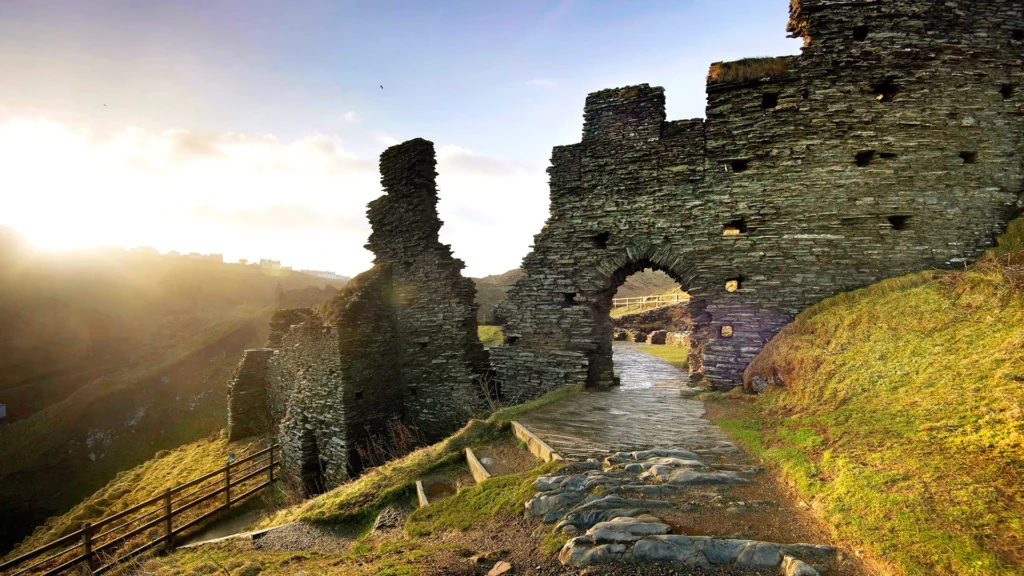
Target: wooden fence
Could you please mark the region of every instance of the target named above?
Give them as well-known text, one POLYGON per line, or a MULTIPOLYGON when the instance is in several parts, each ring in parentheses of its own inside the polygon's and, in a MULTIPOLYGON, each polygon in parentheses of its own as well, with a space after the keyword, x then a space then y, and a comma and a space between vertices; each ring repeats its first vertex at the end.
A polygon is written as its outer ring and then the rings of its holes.
POLYGON ((80 529, 32 551, 0 564, 0 572, 5 576, 39 575, 48 576, 64 573, 76 567, 87 567, 95 574, 99 575, 162 544, 167 551, 173 550, 176 536, 267 487, 275 480, 274 468, 280 466, 276 444, 228 464, 224 467, 166 490, 162 494, 91 524, 87 523, 80 529), (224 501, 219 505, 199 506, 222 494, 224 501), (59 551, 41 558, 55 550, 59 551), (119 522, 132 515, 131 519, 119 522))
POLYGON ((613 308, 623 308, 627 311, 635 309, 639 311, 649 309, 653 309, 689 301, 689 295, 681 293, 673 293, 650 296, 619 298, 613 298, 613 308))

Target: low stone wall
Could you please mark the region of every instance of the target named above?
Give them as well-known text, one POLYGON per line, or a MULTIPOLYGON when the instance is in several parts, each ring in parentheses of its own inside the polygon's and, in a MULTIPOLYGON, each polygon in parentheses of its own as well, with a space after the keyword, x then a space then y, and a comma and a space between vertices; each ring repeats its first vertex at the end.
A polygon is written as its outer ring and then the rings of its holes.
POLYGON ((690 335, 686 332, 667 332, 665 335, 665 339, 664 344, 674 346, 690 346, 690 335))
POLYGON ((228 402, 228 438, 232 441, 258 434, 264 434, 269 430, 270 415, 267 398, 267 370, 268 362, 275 352, 272 348, 246 350, 228 386, 227 398, 228 402))

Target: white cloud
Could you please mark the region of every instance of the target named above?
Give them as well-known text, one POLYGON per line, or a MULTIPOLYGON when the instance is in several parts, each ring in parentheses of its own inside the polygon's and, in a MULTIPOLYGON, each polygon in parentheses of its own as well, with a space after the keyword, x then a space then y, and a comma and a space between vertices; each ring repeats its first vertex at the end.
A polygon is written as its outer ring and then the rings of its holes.
MULTIPOLYGON (((39 245, 60 248, 89 244, 148 245, 159 249, 223 253, 230 262, 239 258, 275 258, 298 268, 332 269, 351 275, 369 267, 373 256, 362 247, 370 230, 365 218, 366 203, 381 194, 376 158, 352 155, 335 136, 317 134, 287 142, 266 134, 206 133, 180 129, 155 132, 129 126, 108 132, 88 126, 73 126, 42 118, 0 118, 0 225, 14 226, 39 245)), ((547 214, 546 177, 542 166, 532 166, 490 156, 459 146, 438 146, 439 213, 444 222, 441 241, 452 244, 456 255, 468 263, 467 274, 480 276, 516 267, 547 214)), ((376 140, 391 145, 398 140, 380 135, 376 140)))
POLYGON ((557 84, 554 80, 541 78, 536 79, 532 79, 527 82, 528 85, 547 88, 554 88, 557 84))
POLYGON ((358 114, 354 111, 348 111, 341 116, 342 120, 348 123, 355 123, 358 119, 358 114))
POLYGON ((400 141, 393 137, 385 135, 380 135, 375 138, 376 141, 389 147, 400 143, 400 141))

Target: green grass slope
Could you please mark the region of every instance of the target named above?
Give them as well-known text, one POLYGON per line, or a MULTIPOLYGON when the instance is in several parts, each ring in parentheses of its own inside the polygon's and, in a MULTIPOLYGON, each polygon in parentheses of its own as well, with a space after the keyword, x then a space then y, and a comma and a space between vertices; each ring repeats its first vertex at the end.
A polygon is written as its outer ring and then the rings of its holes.
POLYGON ((1024 253, 1018 244, 1024 221, 1017 221, 1000 241, 1000 247, 966 272, 911 274, 826 300, 802 313, 770 342, 745 372, 745 380, 774 377, 782 386, 772 387, 738 417, 719 422, 752 451, 773 462, 834 529, 837 535, 879 561, 886 572, 911 575, 1024 575, 1024 253))
MULTIPOLYGON (((19 545, 9 556, 20 555, 79 529, 84 521, 93 522, 116 513, 161 494, 165 489, 173 487, 223 466, 229 454, 234 453, 239 459, 264 447, 265 443, 261 439, 255 438, 229 443, 218 435, 203 439, 170 451, 161 451, 149 460, 129 470, 117 474, 115 478, 64 514, 50 518, 19 545)), ((215 506, 221 503, 215 500, 210 503, 215 506)))
POLYGON ((566 387, 548 393, 532 401, 498 410, 486 420, 472 420, 459 431, 442 441, 422 448, 382 466, 370 469, 358 478, 296 506, 281 511, 262 525, 268 527, 298 521, 334 523, 356 523, 372 521, 382 507, 414 494, 415 481, 427 474, 463 460, 465 448, 489 444, 501 436, 509 433, 511 421, 525 413, 556 401, 572 396, 581 390, 577 387, 566 387))
POLYGON ((78 389, 68 398, 0 430, 0 534, 0 552, 7 550, 50 516, 62 514, 122 472, 147 460, 160 450, 173 449, 222 429, 225 419, 225 387, 244 349, 264 345, 270 308, 234 310, 170 351, 165 361, 102 377, 78 389))
POLYGON ((336 293, 321 279, 301 274, 266 275, 254 266, 102 251, 69 254, 38 252, 10 229, 0 228, 0 401, 6 402, 12 422, 0 428, 0 554, 9 549, 48 517, 64 513, 118 474, 147 460, 157 451, 179 447, 223 428, 226 384, 244 349, 265 345, 268 321, 275 306, 312 306, 336 293))

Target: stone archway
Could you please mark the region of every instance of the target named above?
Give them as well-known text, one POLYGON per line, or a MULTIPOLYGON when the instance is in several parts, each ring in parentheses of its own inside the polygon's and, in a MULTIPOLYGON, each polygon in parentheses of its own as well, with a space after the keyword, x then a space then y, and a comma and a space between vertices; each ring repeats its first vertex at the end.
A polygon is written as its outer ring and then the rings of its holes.
MULTIPOLYGON (((602 260, 596 267, 607 278, 605 287, 596 291, 588 303, 595 327, 593 335, 595 346, 588 354, 588 370, 586 386, 597 388, 606 388, 614 384, 612 352, 613 325, 610 316, 612 301, 619 287, 633 274, 648 269, 664 272, 686 292, 692 289, 691 283, 694 273, 694 267, 685 264, 685 259, 670 249, 662 249, 647 243, 635 244, 625 251, 602 260)), ((687 306, 689 315, 695 320, 692 328, 691 349, 695 351, 695 360, 691 369, 691 378, 698 379, 702 376, 699 359, 707 335, 705 327, 710 324, 711 318, 702 299, 693 297, 687 306)))

